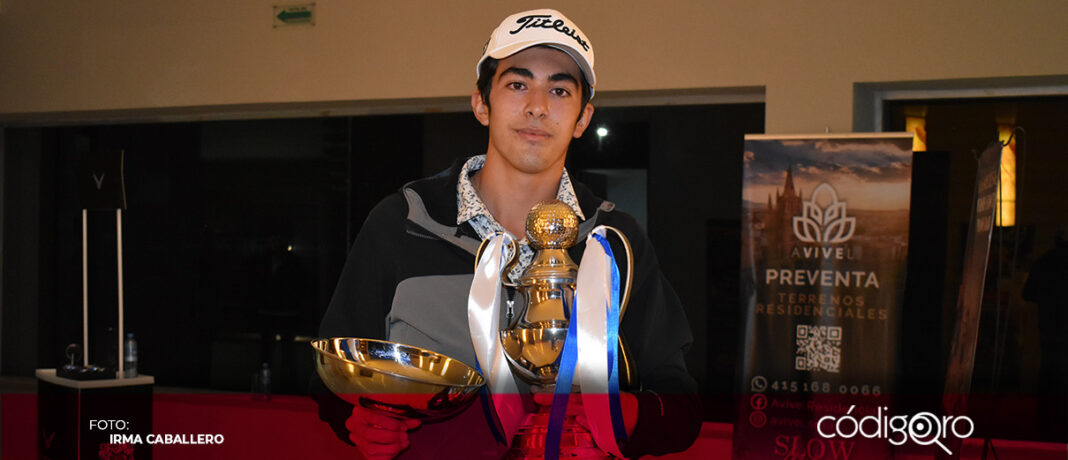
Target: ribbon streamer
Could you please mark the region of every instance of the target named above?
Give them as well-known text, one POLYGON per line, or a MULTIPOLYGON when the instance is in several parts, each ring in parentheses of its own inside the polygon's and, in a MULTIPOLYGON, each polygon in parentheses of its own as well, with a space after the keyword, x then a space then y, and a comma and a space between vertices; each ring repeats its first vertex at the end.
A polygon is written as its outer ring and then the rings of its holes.
POLYGON ((618 365, 620 352, 619 327, 621 322, 620 289, 620 275, 611 246, 605 237, 598 234, 593 234, 606 252, 608 266, 611 267, 611 286, 606 324, 607 329, 606 338, 606 344, 608 352, 609 388, 609 401, 612 425, 617 442, 624 441, 628 438, 623 420, 619 390, 619 369, 618 365))
POLYGON ((478 367, 487 381, 489 390, 506 444, 513 438, 523 420, 524 412, 518 397, 518 389, 511 372, 500 341, 500 312, 501 284, 502 270, 506 263, 506 248, 512 237, 506 234, 492 236, 476 267, 470 290, 468 306, 468 322, 478 367))
POLYGON ((577 310, 570 320, 578 325, 577 335, 578 343, 577 378, 582 390, 583 406, 595 442, 600 449, 618 457, 623 457, 616 439, 626 439, 619 405, 618 366, 619 284, 619 274, 610 248, 604 236, 606 230, 605 226, 598 226, 589 234, 577 278, 576 298, 577 310))

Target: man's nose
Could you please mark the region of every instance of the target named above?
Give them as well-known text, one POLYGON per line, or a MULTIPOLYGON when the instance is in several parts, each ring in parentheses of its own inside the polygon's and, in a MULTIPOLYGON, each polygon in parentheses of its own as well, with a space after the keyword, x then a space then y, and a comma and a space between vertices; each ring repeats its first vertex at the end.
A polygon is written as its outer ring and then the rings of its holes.
POLYGON ((546 116, 548 111, 548 99, 545 94, 539 91, 533 91, 528 94, 526 111, 528 115, 537 118, 541 118, 546 116))

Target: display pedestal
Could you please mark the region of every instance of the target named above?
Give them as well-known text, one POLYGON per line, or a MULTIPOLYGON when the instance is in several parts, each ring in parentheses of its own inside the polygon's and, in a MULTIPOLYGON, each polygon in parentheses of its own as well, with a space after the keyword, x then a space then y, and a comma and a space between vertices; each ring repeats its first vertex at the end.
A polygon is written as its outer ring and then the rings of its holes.
POLYGON ((94 380, 74 380, 56 376, 55 369, 36 369, 38 383, 38 450, 41 458, 88 459, 108 458, 135 458, 139 460, 152 458, 152 446, 145 441, 146 436, 153 432, 153 410, 152 406, 154 377, 145 375, 131 378, 94 380), (122 442, 111 445, 112 434, 124 435, 129 440, 138 435, 142 443, 121 446, 122 442), (122 455, 125 450, 133 455, 126 457, 122 455))

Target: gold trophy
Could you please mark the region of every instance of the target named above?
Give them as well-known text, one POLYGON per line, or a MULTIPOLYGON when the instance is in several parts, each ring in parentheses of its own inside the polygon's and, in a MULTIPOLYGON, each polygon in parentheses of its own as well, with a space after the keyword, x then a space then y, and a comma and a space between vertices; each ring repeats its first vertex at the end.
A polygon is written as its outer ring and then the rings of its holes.
POLYGON ((347 402, 364 407, 389 416, 435 421, 457 414, 473 402, 484 383, 483 377, 473 368, 459 361, 425 349, 387 341, 355 338, 314 339, 311 344, 316 351, 316 369, 324 384, 333 392, 347 402))
MULTIPOLYGON (((558 200, 536 204, 528 214, 526 221, 526 235, 536 252, 531 264, 515 284, 502 281, 504 285, 516 288, 526 302, 512 314, 500 335, 504 352, 514 373, 533 387, 533 392, 553 394, 569 323, 570 310, 575 294, 578 268, 566 251, 576 243, 578 232, 578 218, 569 206, 558 200)), ((540 458, 544 456, 545 442, 551 406, 538 404, 537 411, 528 415, 512 442, 507 458, 540 458)), ((591 433, 575 420, 575 415, 569 414, 565 419, 561 435, 561 458, 612 458, 597 447, 591 433)), ((620 334, 618 361, 621 388, 634 387, 637 373, 626 346, 620 334)), ((628 241, 617 229, 606 227, 617 233, 624 243, 628 258, 626 285, 620 307, 620 321, 625 311, 631 284, 633 257, 628 241)), ((482 253, 481 247, 476 257, 476 264, 482 253)), ((512 250, 514 260, 519 252, 512 250)))

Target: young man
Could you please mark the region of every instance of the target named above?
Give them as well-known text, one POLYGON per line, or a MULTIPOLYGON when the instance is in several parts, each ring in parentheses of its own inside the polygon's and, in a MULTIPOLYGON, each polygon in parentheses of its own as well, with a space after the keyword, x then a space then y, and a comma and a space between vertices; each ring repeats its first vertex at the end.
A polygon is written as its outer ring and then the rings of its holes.
MULTIPOLYGON (((630 305, 621 327, 637 363, 641 387, 629 389, 621 396, 628 439, 621 444, 624 455, 662 454, 687 448, 695 439, 702 419, 694 382, 686 370, 682 355, 693 340, 680 303, 659 269, 649 240, 631 216, 615 210, 613 204, 597 197, 581 184, 573 184, 564 168, 568 145, 588 128, 594 109, 589 103, 595 83, 593 46, 573 23, 555 10, 535 10, 508 16, 493 33, 477 67, 478 83, 470 102, 476 119, 490 130, 486 155, 473 157, 436 176, 412 182, 379 204, 370 214, 354 244, 320 329, 320 336, 381 338, 426 348, 472 365, 475 361, 467 320, 467 300, 478 243, 498 230, 523 238, 526 214, 535 203, 556 198, 570 206, 581 220, 579 242, 569 253, 580 264, 586 236, 594 226, 603 224, 622 229, 632 244, 635 257, 634 284, 630 305)), ((367 458, 414 457, 499 458, 508 448, 494 440, 481 405, 476 404, 454 419, 422 425, 417 421, 393 419, 344 404, 327 393, 319 393, 320 415, 343 439, 356 445, 367 458)), ((523 241, 519 264, 509 275, 515 280, 528 265, 534 252, 523 241)))

